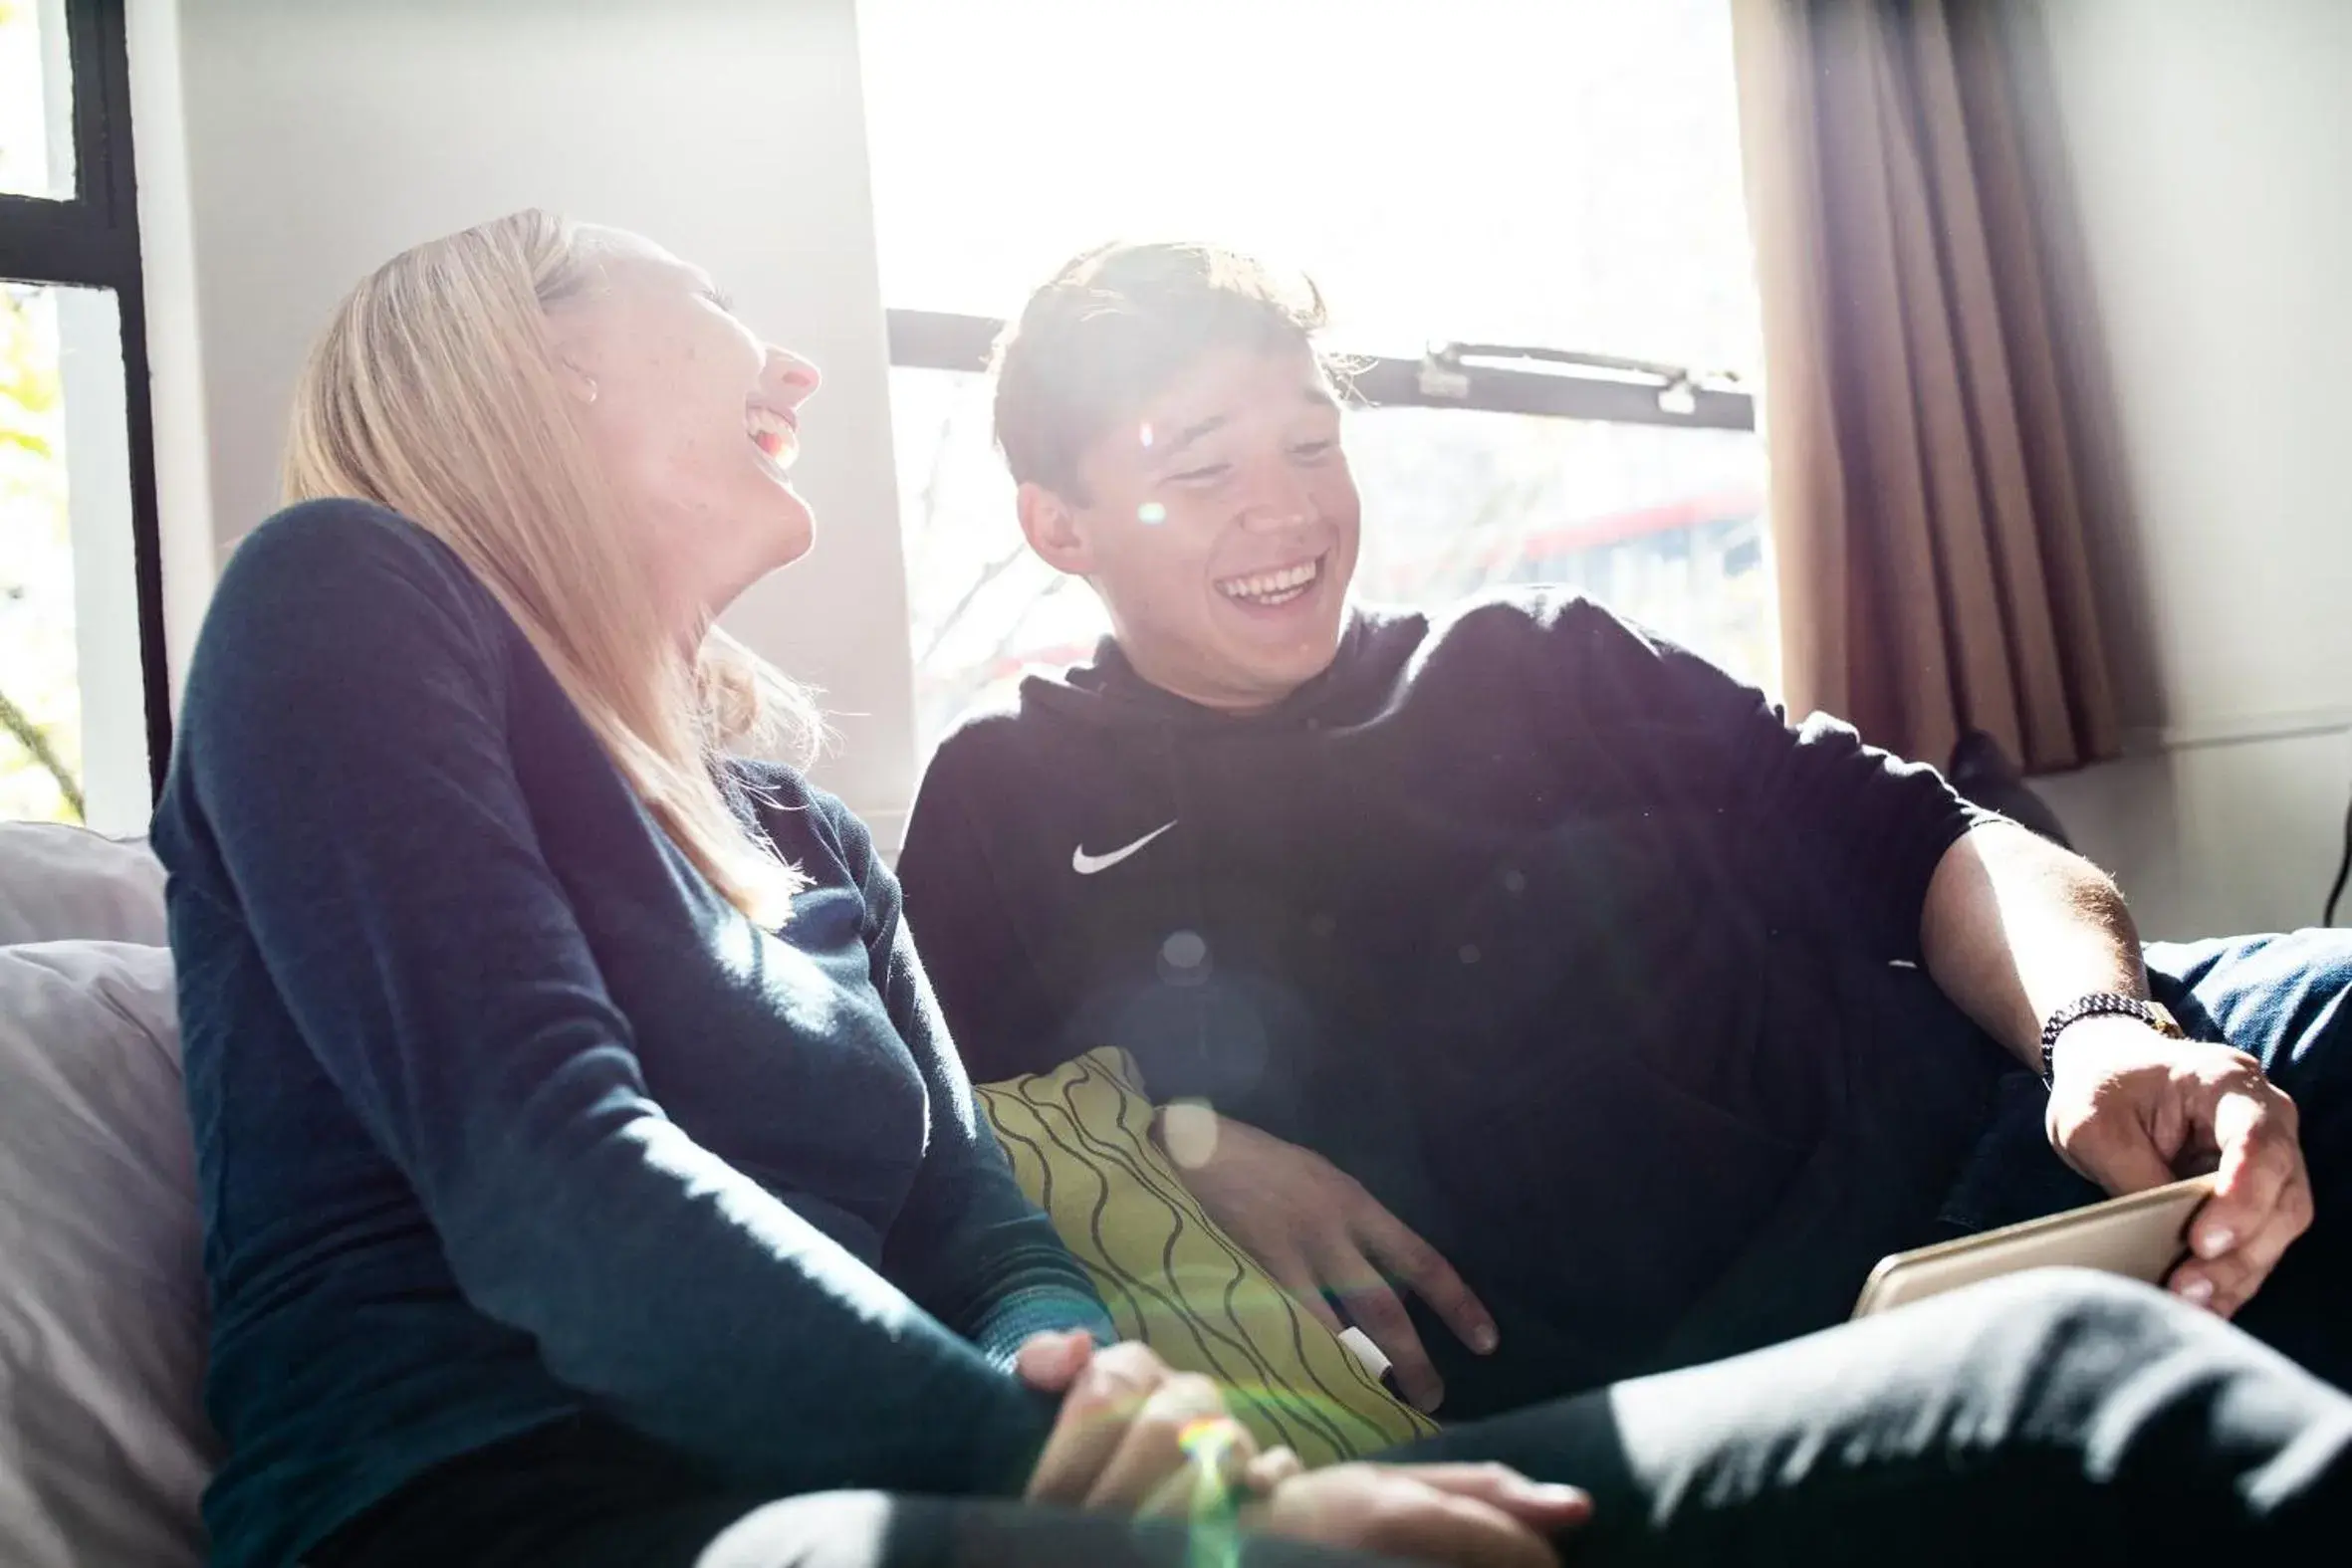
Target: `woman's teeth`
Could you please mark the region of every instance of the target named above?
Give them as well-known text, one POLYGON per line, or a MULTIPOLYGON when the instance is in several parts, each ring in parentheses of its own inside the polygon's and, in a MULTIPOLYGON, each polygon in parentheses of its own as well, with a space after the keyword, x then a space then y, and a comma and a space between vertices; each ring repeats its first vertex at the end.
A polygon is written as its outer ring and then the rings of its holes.
POLYGON ((774 410, 753 405, 746 412, 746 428, 749 438, 771 461, 784 465, 797 451, 797 431, 788 417, 774 410))
POLYGON ((1281 570, 1219 581, 1216 586, 1228 597, 1266 606, 1274 606, 1289 602, 1303 594, 1319 575, 1321 562, 1319 558, 1281 570))

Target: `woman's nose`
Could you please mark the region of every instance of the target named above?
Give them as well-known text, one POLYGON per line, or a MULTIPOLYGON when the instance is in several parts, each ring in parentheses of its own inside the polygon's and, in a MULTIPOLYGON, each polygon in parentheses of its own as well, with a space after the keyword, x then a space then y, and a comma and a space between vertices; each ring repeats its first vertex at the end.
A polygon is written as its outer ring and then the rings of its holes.
POLYGON ((789 392, 795 404, 817 393, 822 383, 822 374, 816 364, 786 349, 771 346, 772 372, 789 392))

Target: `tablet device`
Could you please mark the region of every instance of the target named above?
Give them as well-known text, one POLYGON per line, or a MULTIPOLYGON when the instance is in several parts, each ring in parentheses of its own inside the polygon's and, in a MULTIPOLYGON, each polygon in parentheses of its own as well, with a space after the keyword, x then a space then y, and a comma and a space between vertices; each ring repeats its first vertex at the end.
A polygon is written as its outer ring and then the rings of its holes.
POLYGON ((2203 1175, 2120 1198, 1884 1258, 1870 1274, 1852 1315, 1859 1318, 2004 1274, 2042 1266, 2085 1266, 2159 1285, 2188 1253, 2186 1233, 2190 1221, 2214 1190, 2214 1176, 2203 1175))

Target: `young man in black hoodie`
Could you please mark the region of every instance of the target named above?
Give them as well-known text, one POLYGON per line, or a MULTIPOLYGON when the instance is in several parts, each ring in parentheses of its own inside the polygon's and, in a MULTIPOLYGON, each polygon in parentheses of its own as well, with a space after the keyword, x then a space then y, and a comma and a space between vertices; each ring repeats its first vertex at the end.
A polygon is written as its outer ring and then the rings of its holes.
POLYGON ((2341 1383, 2352 1377, 2342 1206, 2352 1203, 2347 1051, 2327 1048, 2352 969, 2352 948, 2319 935, 2143 954, 2116 888, 2089 864, 1960 799, 1934 771, 1875 752, 1833 719, 1788 726, 1761 694, 1567 591, 1514 587, 1436 610, 1390 612, 1348 603, 1360 524, 1333 381, 1311 345, 1321 304, 1245 259, 1199 246, 1123 246, 1083 256, 1036 295, 1001 348, 995 417, 1032 547, 1099 592, 1114 629, 1090 664, 1026 681, 1013 708, 972 718, 943 745, 923 784, 900 862, 908 915, 960 1048, 979 1081, 1044 1070, 1105 1042, 1134 1054, 1156 1102, 1205 1101, 1219 1113, 1213 1152, 1186 1175, 1209 1211, 1314 1311, 1364 1328, 1414 1402, 1459 1418, 1774 1341, 1839 1320, 1879 1255, 1959 1232, 2151 1186, 2219 1160, 2220 1185, 2169 1287, 2241 1323, 2341 1383))

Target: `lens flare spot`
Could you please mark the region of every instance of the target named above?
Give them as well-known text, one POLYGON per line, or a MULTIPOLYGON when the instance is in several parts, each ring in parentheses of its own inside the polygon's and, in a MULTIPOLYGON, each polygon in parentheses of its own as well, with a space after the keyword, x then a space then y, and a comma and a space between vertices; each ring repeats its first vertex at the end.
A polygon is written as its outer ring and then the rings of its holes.
POLYGON ((1142 503, 1138 508, 1137 516, 1140 523, 1149 526, 1154 526, 1164 523, 1167 515, 1165 506, 1155 501, 1142 503))
POLYGON ((1148 422, 1142 422, 1138 430, 1138 440, 1141 447, 1148 449, 1153 446, 1155 437, 1152 425, 1148 422))
POLYGON ((1163 983, 1180 987, 1199 986, 1209 981, 1211 968, 1208 945, 1198 933, 1180 929, 1163 942, 1158 958, 1158 972, 1163 983))

